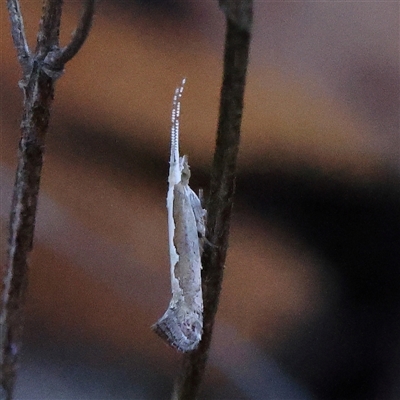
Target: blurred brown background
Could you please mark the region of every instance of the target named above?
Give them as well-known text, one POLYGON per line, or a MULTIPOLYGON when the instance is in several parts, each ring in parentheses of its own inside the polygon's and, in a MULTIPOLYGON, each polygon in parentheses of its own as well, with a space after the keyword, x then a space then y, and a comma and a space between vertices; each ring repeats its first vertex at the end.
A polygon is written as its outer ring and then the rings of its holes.
MULTIPOLYGON (((395 2, 255 2, 255 24, 246 96, 236 201, 223 291, 202 399, 341 399, 398 398, 400 394, 399 341, 400 281, 399 258, 400 222, 399 161, 399 4, 395 2)), ((99 3, 94 26, 86 44, 57 84, 40 195, 35 247, 32 254, 25 336, 16 399, 167 399, 181 359, 149 330, 151 325, 163 314, 170 297, 165 204, 171 99, 176 86, 185 75, 187 82, 182 102, 181 150, 190 156, 193 189, 208 188, 208 173, 212 158, 217 119, 225 23, 215 1, 157 0, 104 0, 99 3)), ((6 260, 7 225, 19 135, 22 95, 17 86, 21 73, 11 41, 6 6, 1 7, 0 107, 1 123, 0 170, 1 262, 6 260)), ((40 2, 21 1, 25 22, 32 47, 40 15, 40 2)), ((66 2, 62 23, 63 42, 67 41, 79 14, 80 1, 66 2)))

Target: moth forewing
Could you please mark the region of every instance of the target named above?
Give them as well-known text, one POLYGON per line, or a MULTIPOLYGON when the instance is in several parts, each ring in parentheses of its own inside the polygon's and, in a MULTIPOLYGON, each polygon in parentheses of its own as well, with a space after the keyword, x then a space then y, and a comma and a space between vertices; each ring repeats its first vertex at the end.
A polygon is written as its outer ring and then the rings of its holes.
POLYGON ((191 194, 192 190, 183 180, 174 186, 173 213, 175 231, 173 239, 174 246, 178 255, 178 260, 172 271, 172 298, 168 309, 164 315, 154 326, 154 330, 172 346, 183 352, 194 350, 197 346, 201 338, 203 323, 203 304, 201 284, 201 252, 199 242, 199 237, 195 215, 192 205, 191 194))

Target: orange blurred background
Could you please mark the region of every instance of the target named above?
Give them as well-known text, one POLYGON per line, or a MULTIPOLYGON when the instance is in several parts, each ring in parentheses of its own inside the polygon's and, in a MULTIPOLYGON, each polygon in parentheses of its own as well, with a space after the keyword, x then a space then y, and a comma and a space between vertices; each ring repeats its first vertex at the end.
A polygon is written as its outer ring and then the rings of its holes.
MULTIPOLYGON (((400 230, 399 157, 399 4, 386 2, 281 2, 255 2, 254 32, 246 93, 236 200, 220 308, 202 398, 219 399, 312 399, 398 398, 399 352, 400 271, 398 267, 400 230)), ((173 92, 184 76, 188 78, 182 101, 181 151, 189 155, 193 190, 208 189, 208 176, 214 146, 222 68, 224 21, 215 1, 99 1, 94 25, 88 40, 57 83, 42 180, 34 250, 31 257, 25 335, 16 395, 17 399, 168 399, 174 375, 178 374, 180 357, 149 330, 166 309, 170 297, 165 199, 168 168, 170 111, 173 92)), ((7 226, 17 152, 22 95, 17 85, 21 73, 11 41, 6 7, 1 8, 1 93, 0 200, 2 265, 6 260, 7 226)), ((21 1, 25 24, 32 49, 40 15, 40 3, 21 1)), ((66 2, 62 23, 62 41, 66 43, 79 15, 80 2, 66 2)))

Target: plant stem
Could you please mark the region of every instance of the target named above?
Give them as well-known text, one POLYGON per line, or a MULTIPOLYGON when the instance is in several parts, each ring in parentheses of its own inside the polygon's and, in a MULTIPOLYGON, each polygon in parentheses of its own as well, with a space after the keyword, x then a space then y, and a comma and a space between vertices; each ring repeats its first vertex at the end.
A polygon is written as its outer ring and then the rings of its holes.
POLYGON ((205 246, 202 261, 203 269, 202 273, 204 306, 203 323, 203 336, 198 348, 184 356, 181 376, 176 381, 173 395, 174 399, 184 400, 196 398, 205 369, 212 336, 214 321, 218 306, 228 245, 231 216, 235 186, 237 156, 239 148, 244 93, 251 35, 252 13, 252 0, 221 1, 221 7, 225 12, 227 21, 226 30, 223 81, 221 91, 220 108, 215 151, 211 175, 210 192, 207 219, 207 239, 212 245, 205 246))
POLYGON ((9 253, 7 269, 4 281, 2 302, 3 306, 0 322, 2 347, 1 356, 1 385, 7 394, 6 399, 11 399, 15 381, 17 357, 21 339, 23 315, 23 308, 28 280, 28 268, 27 259, 32 247, 38 196, 43 159, 45 138, 49 122, 50 108, 53 99, 54 85, 52 79, 34 67, 32 73, 32 78, 24 89, 25 99, 23 118, 21 126, 22 136, 20 140, 18 157, 19 161, 17 169, 10 220, 9 253))
POLYGON ((11 400, 15 383, 17 362, 23 327, 23 311, 28 283, 28 258, 33 246, 34 231, 41 174, 45 145, 45 140, 48 129, 55 82, 62 74, 65 62, 72 58, 79 50, 87 37, 94 14, 94 0, 86 0, 84 11, 76 32, 66 49, 70 49, 66 56, 59 47, 59 31, 63 0, 43 0, 42 15, 35 53, 31 55, 26 39, 23 20, 18 0, 8 0, 7 4, 11 23, 11 31, 14 44, 23 73, 23 78, 19 85, 24 93, 23 115, 21 125, 21 137, 19 145, 18 162, 10 219, 8 262, 3 281, 0 316, 0 400, 11 400))

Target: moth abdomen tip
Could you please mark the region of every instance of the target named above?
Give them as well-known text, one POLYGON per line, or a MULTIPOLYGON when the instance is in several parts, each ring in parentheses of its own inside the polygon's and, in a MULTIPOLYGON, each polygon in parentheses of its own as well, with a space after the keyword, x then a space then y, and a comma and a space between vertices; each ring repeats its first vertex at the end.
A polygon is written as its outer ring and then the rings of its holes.
POLYGON ((152 327, 152 330, 169 345, 179 351, 184 353, 195 350, 197 348, 202 336, 202 325, 199 321, 192 323, 185 321, 179 322, 173 310, 169 309, 152 327))

